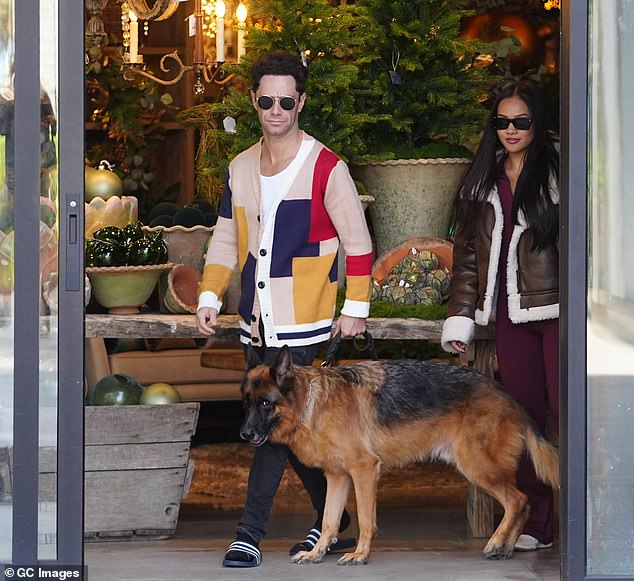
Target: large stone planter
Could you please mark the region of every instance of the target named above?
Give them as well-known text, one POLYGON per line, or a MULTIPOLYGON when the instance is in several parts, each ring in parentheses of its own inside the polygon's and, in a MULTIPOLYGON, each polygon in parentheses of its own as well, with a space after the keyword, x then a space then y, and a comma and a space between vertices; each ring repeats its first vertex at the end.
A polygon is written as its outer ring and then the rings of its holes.
POLYGON ((451 209, 459 181, 471 160, 458 158, 442 158, 438 159, 391 160, 383 162, 376 162, 352 168, 354 177, 361 180, 368 191, 375 199, 369 208, 379 255, 412 237, 431 237, 446 238, 451 209))

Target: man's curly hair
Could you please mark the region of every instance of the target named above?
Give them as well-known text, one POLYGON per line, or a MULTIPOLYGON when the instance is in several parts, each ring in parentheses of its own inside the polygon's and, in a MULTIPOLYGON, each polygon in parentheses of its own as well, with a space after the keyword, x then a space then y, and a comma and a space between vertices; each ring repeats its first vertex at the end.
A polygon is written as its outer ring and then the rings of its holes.
POLYGON ((256 92, 259 86, 261 78, 266 75, 287 76, 292 76, 295 80, 297 92, 301 95, 304 93, 308 75, 308 68, 303 65, 301 59, 286 52, 280 51, 266 54, 259 57, 254 63, 252 67, 252 81, 253 91, 256 92))

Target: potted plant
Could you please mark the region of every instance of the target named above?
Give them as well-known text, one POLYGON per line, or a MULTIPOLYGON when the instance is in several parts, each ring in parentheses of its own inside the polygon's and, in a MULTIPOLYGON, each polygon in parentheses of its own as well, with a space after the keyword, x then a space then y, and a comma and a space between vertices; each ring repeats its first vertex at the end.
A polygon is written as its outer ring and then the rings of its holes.
POLYGON ((486 112, 480 102, 488 95, 491 79, 486 68, 477 66, 477 55, 489 51, 485 44, 460 37, 460 22, 469 12, 455 9, 452 3, 444 0, 358 0, 367 11, 377 27, 363 51, 364 61, 359 60, 360 86, 356 101, 358 108, 371 115, 373 122, 367 123, 359 130, 367 150, 352 171, 376 199, 370 209, 379 253, 383 252, 414 236, 446 237, 452 202, 459 181, 469 162, 470 153, 463 145, 477 139, 486 112))

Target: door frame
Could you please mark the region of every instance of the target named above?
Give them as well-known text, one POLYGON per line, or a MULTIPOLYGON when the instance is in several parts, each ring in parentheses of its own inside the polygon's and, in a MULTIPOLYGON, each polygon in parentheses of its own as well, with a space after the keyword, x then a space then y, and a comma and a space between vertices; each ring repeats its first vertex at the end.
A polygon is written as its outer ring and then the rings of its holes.
POLYGON ((59 223, 60 227, 59 310, 59 362, 58 385, 58 489, 64 492, 57 498, 58 562, 67 565, 83 565, 84 507, 84 365, 84 192, 85 154, 84 148, 85 42, 85 10, 83 0, 59 0, 59 60, 60 64, 59 87, 59 121, 61 129, 59 135, 59 223))
POLYGON ((560 504, 562 579, 576 580, 586 579, 586 454, 587 447, 586 426, 586 349, 587 239, 587 200, 588 84, 588 0, 566 0, 562 2, 561 99, 560 107, 562 124, 561 173, 561 242, 560 246, 561 306, 560 408, 564 410, 560 422, 561 446, 561 472, 562 480, 560 504))
POLYGON ((15 18, 15 191, 22 194, 15 196, 15 264, 14 289, 15 346, 14 371, 13 495, 12 564, 55 564, 69 566, 83 566, 83 506, 84 356, 84 266, 83 262, 84 232, 83 223, 84 195, 84 29, 85 9, 83 0, 58 0, 58 52, 59 72, 58 143, 59 313, 58 322, 57 559, 38 560, 39 350, 40 315, 39 245, 40 139, 40 0, 14 0, 15 18))

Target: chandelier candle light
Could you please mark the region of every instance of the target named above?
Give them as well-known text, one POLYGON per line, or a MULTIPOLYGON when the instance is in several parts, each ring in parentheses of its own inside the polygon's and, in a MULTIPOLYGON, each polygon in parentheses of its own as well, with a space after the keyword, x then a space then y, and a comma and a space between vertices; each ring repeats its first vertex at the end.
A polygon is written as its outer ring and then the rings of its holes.
POLYGON ((225 59, 225 40, 224 19, 226 11, 226 7, 223 0, 217 0, 215 4, 216 22, 216 59, 218 63, 223 63, 225 59))
MULTIPOLYGON (((161 20, 173 14, 180 0, 156 0, 152 8, 148 9, 146 0, 125 0, 122 4, 122 21, 125 69, 123 75, 126 80, 133 81, 138 74, 162 85, 168 86, 176 84, 187 71, 193 71, 195 78, 193 89, 196 94, 203 94, 205 89, 203 82, 223 85, 232 78, 233 74, 225 76, 222 69, 225 59, 225 20, 226 6, 224 0, 216 0, 214 5, 216 32, 216 53, 214 62, 205 53, 203 31, 203 21, 202 0, 194 0, 194 13, 189 16, 189 34, 194 37, 193 65, 187 65, 183 63, 177 51, 164 55, 160 61, 161 72, 168 73, 174 69, 174 65, 166 66, 167 60, 176 63, 176 74, 170 79, 163 79, 147 71, 142 56, 138 54, 138 20, 161 20), (132 10, 130 6, 142 6, 137 10, 132 10)), ((238 42, 237 61, 244 55, 244 36, 246 29, 247 8, 241 1, 235 14, 238 21, 238 42)))
POLYGON ((135 13, 131 9, 129 12, 129 31, 130 35, 129 44, 130 42, 129 51, 129 62, 135 64, 142 63, 142 56, 139 60, 138 49, 138 19, 135 13))
POLYGON ((241 59, 245 54, 244 41, 246 26, 245 22, 247 18, 247 8, 241 0, 236 10, 236 16, 238 21, 237 38, 237 59, 239 63, 241 59))

